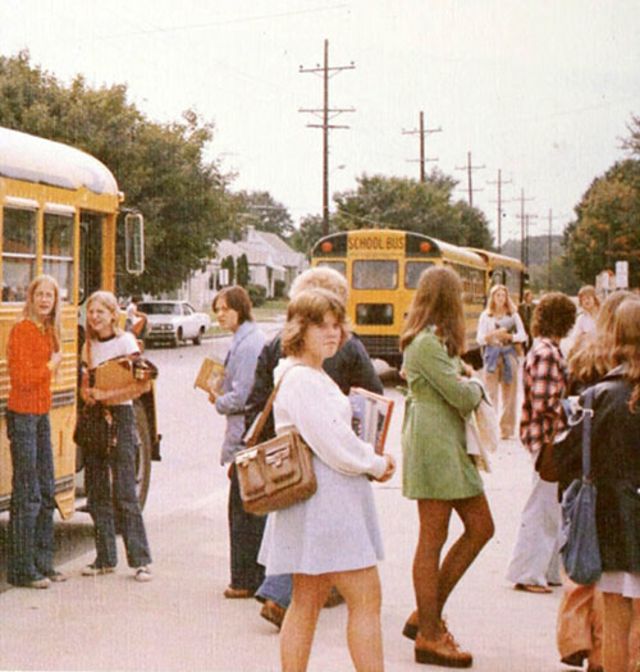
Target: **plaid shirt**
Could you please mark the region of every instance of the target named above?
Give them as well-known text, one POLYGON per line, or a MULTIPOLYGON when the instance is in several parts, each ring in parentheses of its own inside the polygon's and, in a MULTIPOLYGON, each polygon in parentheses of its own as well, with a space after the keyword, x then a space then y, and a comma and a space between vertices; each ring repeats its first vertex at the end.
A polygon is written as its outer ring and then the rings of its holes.
POLYGON ((552 441, 554 434, 564 427, 564 414, 562 409, 561 400, 565 393, 568 381, 565 361, 559 348, 548 338, 540 338, 527 355, 524 367, 524 399, 520 427, 520 436, 523 444, 531 453, 537 453, 544 443, 552 441))

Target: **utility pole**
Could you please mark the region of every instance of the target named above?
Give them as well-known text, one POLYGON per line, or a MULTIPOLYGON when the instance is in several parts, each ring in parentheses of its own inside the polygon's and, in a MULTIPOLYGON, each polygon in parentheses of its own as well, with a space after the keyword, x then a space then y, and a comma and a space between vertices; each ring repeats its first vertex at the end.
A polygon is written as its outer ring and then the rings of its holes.
POLYGON ((496 182, 488 181, 487 184, 497 185, 497 201, 489 201, 492 202, 497 202, 497 225, 496 229, 497 237, 497 249, 500 254, 501 251, 502 240, 501 233, 501 224, 503 213, 502 208, 502 204, 510 200, 503 201, 502 196, 502 185, 507 184, 512 184, 511 180, 506 181, 502 180, 501 173, 501 169, 498 169, 497 178, 496 182))
POLYGON ((525 210, 524 205, 526 201, 530 201, 535 199, 533 197, 529 198, 525 198, 524 189, 521 189, 520 202, 520 214, 515 217, 520 218, 521 230, 521 246, 520 259, 522 263, 526 263, 526 256, 525 252, 527 243, 526 242, 526 237, 525 228, 527 225, 525 221, 525 210))
POLYGON ((329 108, 329 77, 334 75, 344 70, 355 69, 355 63, 345 66, 337 66, 329 67, 328 46, 328 40, 324 39, 324 61, 323 66, 318 65, 314 68, 299 68, 299 73, 321 73, 323 78, 323 107, 319 109, 300 108, 299 112, 314 114, 318 117, 321 113, 322 124, 307 124, 307 127, 323 129, 323 235, 327 235, 329 231, 329 170, 328 166, 329 154, 329 130, 339 128, 346 129, 350 126, 330 124, 329 120, 344 112, 355 112, 355 108, 329 108))
POLYGON ((420 157, 418 160, 420 164, 420 182, 422 183, 426 182, 426 176, 425 163, 428 161, 438 161, 438 157, 430 158, 426 158, 425 153, 425 135, 433 133, 442 132, 442 128, 441 127, 429 129, 425 129, 424 116, 424 112, 420 110, 419 117, 419 129, 415 129, 410 131, 401 130, 403 135, 413 135, 418 134, 420 142, 420 157))
MULTIPOLYGON (((469 206, 473 208, 473 192, 474 190, 472 186, 472 170, 484 169, 486 167, 485 165, 475 166, 472 165, 471 156, 470 150, 467 154, 467 165, 460 167, 455 167, 456 170, 467 170, 468 194, 468 198, 469 206)), ((477 189, 474 191, 481 191, 484 189, 477 189)))

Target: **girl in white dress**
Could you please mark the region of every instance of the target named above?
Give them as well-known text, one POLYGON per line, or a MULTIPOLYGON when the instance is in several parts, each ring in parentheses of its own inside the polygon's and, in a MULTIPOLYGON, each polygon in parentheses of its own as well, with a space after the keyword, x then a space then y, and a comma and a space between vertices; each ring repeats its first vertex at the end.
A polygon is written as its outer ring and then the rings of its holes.
POLYGON ((395 462, 389 454, 377 455, 371 445, 360 440, 351 428, 351 408, 348 399, 322 368, 323 360, 335 354, 345 336, 343 305, 335 295, 321 288, 300 292, 289 305, 287 322, 282 334, 282 346, 285 357, 275 370, 275 381, 282 380, 274 405, 276 432, 294 425, 311 448, 318 486, 317 491, 310 499, 269 515, 259 558, 269 574, 293 573, 293 596, 282 626, 280 646, 283 672, 306 671, 318 616, 332 586, 336 587, 344 597, 349 611, 347 630, 349 649, 356 671, 379 672, 384 670, 380 621, 381 591, 376 563, 382 556, 382 545, 369 476, 384 482, 394 474, 395 462))

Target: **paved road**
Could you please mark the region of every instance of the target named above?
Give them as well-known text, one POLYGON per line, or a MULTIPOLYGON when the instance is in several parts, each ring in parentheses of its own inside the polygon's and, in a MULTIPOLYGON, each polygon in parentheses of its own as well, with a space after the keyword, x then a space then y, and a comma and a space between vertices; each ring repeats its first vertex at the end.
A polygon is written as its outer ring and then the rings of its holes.
MULTIPOLYGON (((223 425, 201 392, 193 390, 192 382, 202 357, 209 352, 223 353, 226 343, 215 339, 198 348, 191 346, 170 350, 151 350, 148 354, 160 367, 158 402, 163 440, 163 462, 154 465, 153 483, 145 515, 154 556, 154 582, 140 585, 132 581, 123 560, 117 574, 94 579, 79 577, 80 568, 92 560, 89 520, 80 515, 58 526, 58 535, 82 547, 63 556, 63 568, 72 579, 47 591, 11 589, 0 595, 0 669, 93 670, 206 670, 262 672, 278 669, 278 639, 274 628, 258 617, 258 605, 253 600, 229 601, 221 596, 228 579, 228 545, 226 523, 227 480, 218 463, 218 448, 223 425)), ((476 655, 474 669, 480 672, 550 672, 563 669, 554 650, 554 623, 559 595, 530 595, 515 592, 503 577, 529 483, 529 464, 522 448, 516 442, 505 442, 493 461, 493 471, 485 480, 498 534, 457 588, 446 610, 453 633, 476 655)), ((413 607, 411 561, 417 529, 415 505, 401 498, 399 473, 389 483, 373 485, 386 546, 386 559, 380 566, 384 594, 383 623, 387 671, 415 670, 411 643, 400 635, 404 620, 413 607)), ((309 672, 351 670, 344 634, 346 610, 344 606, 322 612, 309 672)), ((390 432, 391 450, 400 458, 399 436, 403 402, 390 379, 386 392, 396 400, 396 411, 390 432)), ((456 521, 451 531, 460 530, 456 521)))

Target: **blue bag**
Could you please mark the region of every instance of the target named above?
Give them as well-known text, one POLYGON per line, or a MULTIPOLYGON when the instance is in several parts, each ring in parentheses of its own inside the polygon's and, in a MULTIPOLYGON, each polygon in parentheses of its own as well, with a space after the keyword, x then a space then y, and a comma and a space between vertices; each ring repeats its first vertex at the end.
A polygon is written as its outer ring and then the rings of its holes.
POLYGON ((592 404, 593 400, 593 387, 584 394, 582 425, 582 478, 574 480, 564 493, 562 501, 562 530, 564 542, 560 550, 566 572, 570 579, 579 584, 586 585, 595 583, 603 573, 596 526, 596 488, 591 479, 591 422, 593 414, 592 404))

